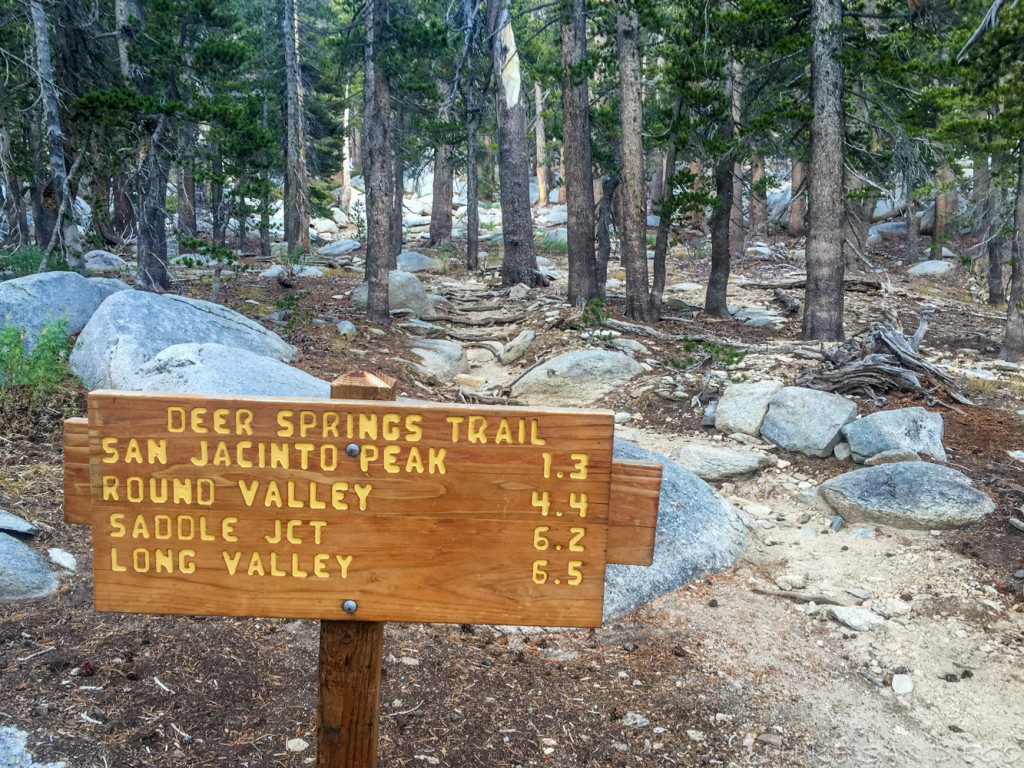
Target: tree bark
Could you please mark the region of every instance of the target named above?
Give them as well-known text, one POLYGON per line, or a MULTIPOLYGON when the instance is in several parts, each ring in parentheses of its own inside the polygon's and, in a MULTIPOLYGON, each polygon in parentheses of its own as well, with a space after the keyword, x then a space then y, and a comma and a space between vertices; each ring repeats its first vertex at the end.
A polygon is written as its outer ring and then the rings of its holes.
MULTIPOLYGON (((466 206, 467 253, 466 260, 467 269, 474 271, 478 269, 479 238, 478 161, 478 126, 479 118, 471 106, 467 119, 467 159, 466 206)), ((475 105, 475 95, 471 87, 468 102, 475 105)))
POLYGON ((842 0, 812 0, 812 98, 813 108, 809 186, 809 231, 807 245, 807 280, 802 330, 802 337, 807 340, 843 341, 844 278, 843 243, 844 187, 843 181, 845 124, 843 103, 842 38, 842 0))
POLYGON ((284 0, 282 27, 286 86, 287 122, 286 194, 284 204, 284 228, 288 251, 293 252, 297 246, 305 253, 310 253, 310 235, 309 230, 310 212, 308 198, 308 174, 306 162, 306 142, 304 98, 298 51, 298 14, 295 0, 284 0))
POLYGON ((354 126, 351 131, 352 143, 352 172, 357 175, 362 174, 364 170, 364 150, 363 146, 362 133, 359 128, 354 126))
MULTIPOLYGON (((64 138, 61 127, 56 87, 54 81, 49 36, 46 19, 41 0, 29 0, 29 13, 35 41, 36 71, 39 81, 50 168, 50 182, 53 192, 53 214, 55 218, 63 208, 70 214, 71 210, 64 205, 64 198, 67 193, 67 171, 65 163, 64 138)), ((39 267, 39 272, 45 272, 48 268, 48 259, 44 258, 39 267)), ((54 224, 57 228, 59 238, 63 233, 63 224, 55 219, 54 224)))
POLYGON ((193 166, 194 162, 193 154, 197 137, 197 126, 189 124, 183 129, 181 158, 181 162, 177 170, 178 186, 177 224, 179 236, 184 237, 195 237, 198 233, 196 206, 196 189, 193 166))
POLYGON ((350 88, 346 83, 345 90, 345 105, 342 117, 342 129, 343 133, 342 148, 342 167, 341 172, 342 194, 340 202, 342 211, 348 214, 352 195, 351 175, 352 171, 352 146, 350 125, 351 119, 351 111, 348 100, 350 88))
POLYGON ((766 228, 768 214, 766 192, 759 188, 763 183, 765 172, 765 160, 763 155, 756 155, 752 157, 751 168, 751 194, 749 227, 751 232, 766 233, 762 232, 766 228))
POLYGON ((595 258, 595 210, 588 80, 579 70, 587 55, 586 20, 586 0, 572 0, 563 13, 561 32, 563 145, 562 150, 562 176, 560 189, 566 192, 567 220, 568 300, 574 307, 599 296, 595 258))
POLYGON ((1013 362, 1024 360, 1024 142, 1019 142, 1017 149, 1017 177, 1011 254, 1011 274, 1005 333, 1000 355, 1002 359, 1013 362))
MULTIPOLYGON (((453 225, 453 169, 450 158, 450 149, 445 143, 439 143, 434 149, 434 160, 433 193, 429 234, 429 244, 434 247, 451 241, 453 225)), ((451 121, 451 110, 448 103, 451 88, 445 84, 441 84, 441 95, 444 101, 438 115, 440 121, 446 123, 451 121)))
POLYGON ((733 177, 733 162, 730 156, 719 158, 715 166, 715 185, 718 198, 710 220, 711 238, 711 271, 705 297, 705 313, 715 316, 729 317, 727 298, 728 281, 730 270, 731 249, 729 244, 731 231, 730 223, 731 213, 733 209, 732 196, 734 192, 733 177))
POLYGON ((167 266, 166 212, 166 189, 171 166, 172 149, 168 116, 160 114, 157 119, 157 127, 153 134, 144 166, 145 181, 143 185, 145 192, 142 201, 137 251, 138 271, 135 282, 136 289, 157 292, 166 292, 171 288, 167 266))
POLYGON ((651 300, 646 252, 646 191, 642 134, 642 78, 639 45, 639 24, 636 10, 623 4, 626 0, 620 0, 617 16, 617 41, 620 87, 622 178, 620 197, 622 224, 621 251, 620 258, 625 271, 626 289, 626 316, 646 323, 656 320, 651 300))
MULTIPOLYGON (((674 210, 661 209, 657 211, 659 218, 659 224, 656 232, 653 263, 654 269, 654 278, 651 296, 655 314, 659 317, 666 280, 666 258, 669 230, 672 223, 674 210)), ((673 108, 672 119, 665 154, 662 176, 662 201, 674 194, 674 177, 677 154, 678 134, 678 121, 683 105, 683 99, 679 96, 673 108)))
POLYGON ((538 192, 538 207, 545 207, 549 205, 548 195, 549 195, 548 181, 549 167, 548 169, 546 140, 543 115, 544 101, 544 95, 539 82, 534 82, 535 117, 534 134, 535 141, 536 173, 538 192))
MULTIPOLYGON (((743 256, 745 233, 743 206, 743 175, 742 164, 737 161, 733 167, 733 181, 732 210, 730 218, 730 240, 729 244, 731 257, 739 259, 743 256)), ((739 137, 739 129, 742 116, 742 65, 736 61, 732 61, 730 65, 730 80, 729 84, 731 108, 731 138, 736 141, 739 137)))
MULTIPOLYGON (((877 194, 865 197, 858 197, 845 200, 844 236, 843 246, 846 269, 853 271, 860 268, 860 259, 858 252, 865 253, 867 240, 872 222, 873 213, 877 203, 877 194)), ((848 191, 858 190, 864 188, 864 182, 858 177, 851 174, 847 184, 848 191)))
POLYGON ((941 248, 946 239, 950 215, 956 210, 956 190, 950 188, 954 180, 954 174, 949 164, 943 164, 935 173, 935 182, 937 189, 935 205, 936 205, 932 242, 937 246, 933 250, 936 256, 941 253, 941 248))
POLYGON ((504 250, 501 268, 502 286, 510 286, 520 283, 533 286, 539 274, 534 250, 530 190, 529 156, 526 140, 526 113, 519 55, 512 27, 509 0, 490 0, 487 11, 488 31, 491 36, 498 132, 498 154, 504 250))
POLYGON ((803 236, 805 224, 806 196, 805 181, 805 163, 801 160, 795 158, 791 159, 791 194, 790 211, 787 229, 790 236, 797 237, 803 236))
POLYGON ((115 0, 115 36, 118 52, 120 71, 125 84, 129 85, 133 84, 135 79, 132 75, 128 50, 129 43, 133 40, 136 33, 136 25, 142 17, 141 4, 139 0, 115 0))
MULTIPOLYGON (((211 142, 209 148, 211 159, 210 202, 212 225, 212 240, 219 246, 224 247, 226 239, 226 212, 223 197, 223 165, 219 148, 216 144, 211 142)), ((286 198, 287 200, 289 179, 286 175, 285 182, 286 198)))
POLYGON ((597 238, 597 250, 595 262, 595 274, 598 297, 606 298, 607 268, 611 253, 611 235, 613 223, 613 215, 612 206, 620 181, 617 176, 605 176, 601 181, 601 196, 598 211, 597 238))
POLYGON ((971 234, 982 239, 986 238, 986 230, 989 225, 987 212, 992 188, 992 181, 988 155, 983 152, 972 157, 972 166, 973 170, 971 198, 974 208, 974 217, 971 229, 971 234))
POLYGON ((0 168, 3 174, 3 183, 6 190, 4 197, 4 214, 8 225, 7 242, 14 244, 29 243, 29 236, 26 212, 22 197, 22 181, 15 172, 9 118, 5 108, 4 100, 6 95, 0 83, 0 168))
POLYGON ((908 179, 908 174, 904 172, 904 180, 905 195, 907 202, 906 214, 907 230, 907 262, 914 263, 920 261, 921 252, 920 241, 920 221, 917 215, 917 206, 914 199, 914 193, 915 185, 908 179))
POLYGON ((389 253, 389 269, 397 269, 397 256, 402 250, 404 238, 404 209, 405 163, 404 141, 405 125, 405 111, 400 99, 395 98, 393 102, 393 121, 394 125, 392 134, 393 170, 394 175, 392 207, 391 239, 389 253))
MULTIPOLYGON (((691 192, 696 193, 700 191, 703 187, 703 169, 699 160, 691 160, 688 165, 689 170, 694 178, 690 188, 691 192)), ((690 217, 690 221, 691 227, 701 232, 706 232, 707 226, 705 207, 701 205, 691 212, 690 217)))
POLYGON ((365 179, 367 232, 366 245, 366 278, 368 285, 367 320, 387 326, 391 322, 388 292, 394 179, 392 153, 390 90, 386 72, 379 60, 384 52, 377 47, 387 23, 389 8, 388 0, 367 0, 365 21, 364 76, 365 179))

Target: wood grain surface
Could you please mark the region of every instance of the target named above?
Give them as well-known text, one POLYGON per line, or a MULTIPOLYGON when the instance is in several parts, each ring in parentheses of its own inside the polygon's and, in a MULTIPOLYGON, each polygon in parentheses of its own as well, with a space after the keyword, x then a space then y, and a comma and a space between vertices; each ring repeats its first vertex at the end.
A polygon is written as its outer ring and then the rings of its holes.
POLYGON ((226 397, 97 391, 89 395, 89 441, 96 605, 98 610, 377 621, 438 621, 573 626, 600 625, 609 518, 613 421, 610 412, 380 402, 226 397), (350 598, 359 604, 356 615, 345 614, 341 604, 350 598), (348 446, 359 446, 357 457, 346 454, 348 446))

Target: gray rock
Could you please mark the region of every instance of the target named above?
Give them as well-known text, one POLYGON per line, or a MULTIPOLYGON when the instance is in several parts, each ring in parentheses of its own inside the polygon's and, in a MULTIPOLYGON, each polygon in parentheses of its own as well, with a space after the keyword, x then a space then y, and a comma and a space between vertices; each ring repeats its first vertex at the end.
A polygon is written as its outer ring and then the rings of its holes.
POLYGON ((642 366, 624 353, 605 350, 577 350, 559 356, 533 369, 513 386, 513 397, 522 397, 536 405, 554 405, 577 406, 590 403, 617 388, 643 371, 642 366))
POLYGON ((58 586, 58 581, 43 558, 33 550, 17 539, 6 534, 0 533, 0 602, 12 600, 44 597, 54 592, 58 586))
POLYGON ((650 720, 647 718, 635 712, 628 712, 622 717, 621 724, 624 727, 634 727, 643 728, 650 725, 650 720))
POLYGON ((548 244, 562 244, 567 243, 567 230, 564 228, 555 228, 546 232, 545 237, 545 242, 548 244))
POLYGON ((660 217, 656 215, 647 215, 647 227, 656 227, 660 225, 660 217))
POLYGON ((891 222, 885 222, 872 226, 869 231, 872 233, 896 235, 897 234, 907 234, 907 223, 904 221, 893 221, 891 222))
MULTIPOLYGON (((309 278, 322 277, 324 273, 322 268, 310 265, 294 265, 291 267, 293 276, 301 278, 309 278)), ((274 265, 260 273, 260 277, 275 277, 287 273, 288 268, 282 265, 274 265)))
POLYGON ((949 529, 963 526, 976 521, 993 511, 995 506, 989 497, 972 486, 969 479, 959 471, 927 462, 902 462, 865 468, 829 479, 819 487, 819 493, 833 510, 849 521, 923 530, 949 529))
POLYGON ((358 330, 355 324, 346 320, 337 322, 336 326, 340 335, 345 338, 354 338, 358 335, 358 330))
POLYGON ((112 296, 100 306, 81 333, 70 357, 71 367, 88 388, 146 389, 139 377, 141 367, 164 349, 179 344, 221 344, 266 357, 287 361, 295 355, 295 348, 264 327, 240 314, 220 305, 173 295, 161 295, 136 291, 125 291, 112 296))
POLYGON ((892 688, 895 694, 900 695, 905 695, 911 693, 914 689, 914 684, 912 676, 908 674, 894 674, 892 680, 892 688))
POLYGON ((400 253, 397 258, 397 268, 402 271, 407 272, 417 272, 432 269, 436 269, 441 266, 441 262, 436 259, 414 251, 410 251, 400 253))
POLYGON ((278 360, 260 355, 241 348, 214 343, 187 343, 173 345, 161 351, 152 359, 141 365, 128 382, 113 381, 110 386, 114 388, 188 393, 312 397, 329 397, 330 389, 329 383, 278 360))
POLYGON ((398 325, 399 329, 411 335, 426 338, 446 338, 446 333, 445 328, 413 318, 415 319, 398 325))
MULTIPOLYGON (((414 274, 393 269, 389 274, 389 310, 408 309, 421 319, 430 319, 436 316, 434 307, 420 281, 414 274)), ((365 309, 367 300, 368 286, 364 281, 352 291, 350 299, 352 306, 361 309, 365 309)))
POLYGON ((344 239, 334 241, 317 249, 320 256, 332 256, 343 255, 359 249, 362 245, 358 240, 344 239))
POLYGON ((703 427, 711 427, 715 426, 715 414, 718 410, 718 401, 716 400, 712 403, 708 403, 707 407, 704 410, 704 415, 700 417, 700 425, 703 427))
POLYGON ((531 288, 522 283, 518 283, 510 288, 509 295, 510 300, 519 301, 525 300, 531 294, 531 288))
POLYGON ((675 591, 693 580, 729 567, 749 545, 750 538, 737 510, 713 491, 706 483, 668 458, 624 441, 615 440, 614 458, 661 462, 663 473, 653 565, 649 566, 608 565, 606 571, 604 614, 606 620, 623 616, 660 595, 675 591))
POLYGON ((648 348, 640 342, 634 339, 624 338, 613 338, 610 343, 613 348, 635 353, 647 355, 651 353, 648 348))
POLYGON ((768 411, 761 428, 761 435, 785 449, 823 458, 831 454, 841 435, 842 427, 855 419, 858 409, 854 402, 838 395, 800 387, 784 387, 770 398, 768 411))
POLYGON ((510 364, 520 359, 528 350, 535 338, 535 331, 527 329, 523 331, 512 340, 503 346, 498 353, 498 358, 500 362, 506 365, 510 364))
POLYGON ((413 343, 412 352, 419 358, 415 363, 419 368, 443 381, 452 382, 456 375, 469 373, 470 367, 465 350, 456 342, 434 339, 418 339, 413 343))
POLYGON ((916 276, 927 276, 940 275, 949 271, 952 267, 951 262, 940 260, 928 260, 919 263, 908 269, 908 274, 916 276))
POLYGON ((7 768, 67 768, 67 764, 63 762, 45 763, 35 763, 33 756, 27 752, 27 733, 11 726, 2 726, 0 730, 0 766, 7 768))
POLYGON ((73 572, 77 570, 77 560, 73 555, 59 548, 49 548, 47 551, 49 557, 52 562, 60 567, 73 572))
POLYGON ((881 233, 875 232, 870 232, 866 240, 865 244, 869 247, 880 246, 883 242, 883 238, 881 233))
POLYGON ((936 209, 936 205, 933 201, 920 214, 919 233, 922 235, 930 235, 933 233, 936 209))
POLYGON ((83 257, 85 264, 87 270, 91 272, 115 272, 123 269, 127 267, 127 263, 120 257, 108 251, 98 249, 87 252, 83 257))
POLYGON ((849 442, 854 460, 862 462, 879 453, 893 451, 909 451, 928 456, 939 461, 946 461, 946 455, 942 443, 944 431, 943 419, 938 413, 930 412, 920 407, 880 411, 846 425, 842 432, 849 442))
POLYGON ((781 381, 771 379, 755 382, 730 384, 720 400, 715 416, 715 428, 726 434, 740 432, 754 436, 758 435, 768 409, 769 400, 784 386, 781 381))
POLYGON ((39 531, 36 527, 27 521, 16 515, 5 510, 0 509, 0 532, 19 536, 28 537, 34 536, 39 531))
POLYGON ((836 459, 840 461, 844 461, 852 457, 852 451, 849 443, 845 441, 840 441, 834 446, 833 453, 836 459))
POLYGON ((864 463, 867 466, 875 466, 883 464, 911 461, 921 461, 921 457, 916 452, 905 449, 895 449, 881 452, 865 460, 864 463))
POLYGON ((673 452, 673 458, 682 466, 705 480, 719 480, 757 471, 775 463, 773 458, 764 454, 748 450, 729 448, 721 448, 702 445, 685 445, 673 452))
POLYGON ((830 616, 840 623, 850 628, 861 632, 876 631, 885 629, 886 623, 882 617, 874 613, 870 609, 858 606, 832 606, 829 611, 830 616))
POLYGON ((107 278, 85 278, 74 272, 48 272, 41 274, 35 274, 0 283, 0 325, 9 324, 25 330, 25 345, 28 352, 34 347, 40 331, 47 322, 67 316, 67 334, 75 334, 81 330, 104 301, 115 292, 129 290, 130 286, 120 281, 107 278))

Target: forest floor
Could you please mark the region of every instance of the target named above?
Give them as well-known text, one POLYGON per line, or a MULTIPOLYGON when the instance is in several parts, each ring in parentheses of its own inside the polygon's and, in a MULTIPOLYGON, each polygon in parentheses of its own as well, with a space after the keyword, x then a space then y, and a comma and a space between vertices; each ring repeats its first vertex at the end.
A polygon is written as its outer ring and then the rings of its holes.
MULTIPOLYGON (((485 626, 389 624, 386 630, 380 766, 588 766, 1024 766, 1024 604, 1018 571, 1024 568, 1024 534, 1007 523, 1024 504, 1024 475, 1006 451, 1024 448, 1024 377, 994 368, 1003 316, 977 299, 980 278, 967 263, 940 277, 911 279, 898 263, 901 242, 885 242, 871 257, 892 278, 892 291, 847 292, 847 324, 851 333, 894 311, 910 333, 924 304, 937 306, 924 345, 932 357, 966 372, 974 406, 944 411, 949 465, 963 471, 998 503, 996 512, 974 527, 939 533, 880 528, 872 539, 831 531, 826 516, 790 499, 798 488, 850 469, 849 464, 774 451, 779 467, 714 487, 758 519, 750 548, 729 571, 698 581, 598 630, 549 630, 485 626), (885 632, 857 633, 827 619, 805 596, 856 604, 865 597, 887 618, 885 632), (897 696, 888 681, 905 672, 915 681, 913 692, 897 696)), ((78 564, 51 598, 4 605, 0 612, 0 722, 29 732, 29 748, 39 761, 64 760, 72 768, 127 766, 300 766, 314 763, 315 746, 289 752, 314 736, 318 626, 310 621, 105 614, 93 612, 89 529, 62 523, 60 433, 0 440, 0 506, 27 518, 42 529, 33 547, 59 547, 75 555, 78 564)), ((772 376, 792 383, 802 367, 818 364, 798 357, 799 315, 772 329, 698 315, 659 324, 666 338, 635 337, 650 349, 651 370, 595 405, 632 415, 616 434, 667 455, 685 442, 717 443, 687 399, 665 400, 652 392, 687 354, 686 333, 757 346, 727 375, 772 376)), ((254 317, 270 313, 283 295, 293 295, 294 319, 280 331, 301 351, 294 364, 326 380, 357 366, 381 370, 399 378, 400 395, 454 402, 458 388, 419 377, 396 357, 408 358, 409 339, 394 329, 382 337, 341 340, 333 323, 313 324, 327 315, 363 324, 345 296, 360 278, 341 269, 286 290, 253 267, 226 283, 221 301, 254 317)), ((538 334, 525 359, 505 369, 475 347, 476 374, 508 382, 537 358, 588 345, 567 323, 579 313, 554 301, 513 302, 498 294, 510 314, 529 307, 526 321, 483 329, 500 341, 532 327, 538 334)), ((776 254, 736 260, 729 298, 735 304, 769 306, 773 289, 756 287, 796 270, 776 254)), ((497 274, 471 275, 456 267, 458 246, 443 271, 419 274, 432 293, 499 291, 497 274)), ((669 284, 707 282, 709 258, 687 249, 670 258, 669 284)), ((207 299, 209 280, 183 274, 188 294, 207 299)), ((556 300, 564 279, 534 294, 556 300)), ((565 274, 565 253, 543 253, 565 274)), ((668 295, 697 302, 704 296, 679 289, 668 295)), ((904 396, 890 399, 889 407, 923 404, 904 396)), ((620 319, 622 306, 613 300, 607 308, 620 319)), ((860 399, 861 414, 878 407, 860 399)))

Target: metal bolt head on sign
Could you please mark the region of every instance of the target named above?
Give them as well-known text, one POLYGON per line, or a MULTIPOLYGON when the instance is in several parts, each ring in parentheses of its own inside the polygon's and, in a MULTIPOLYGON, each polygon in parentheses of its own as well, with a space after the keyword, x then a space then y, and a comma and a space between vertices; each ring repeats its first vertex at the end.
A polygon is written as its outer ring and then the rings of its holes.
POLYGON ((66 432, 66 518, 93 524, 95 598, 97 610, 351 620, 342 603, 356 601, 360 620, 598 626, 601 622, 605 562, 643 562, 652 543, 661 466, 612 461, 613 414, 603 411, 505 408, 440 404, 188 395, 97 391, 89 394, 89 421, 69 420, 66 432), (610 515, 615 473, 622 512, 610 515))

